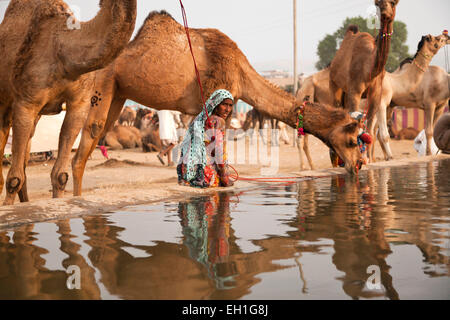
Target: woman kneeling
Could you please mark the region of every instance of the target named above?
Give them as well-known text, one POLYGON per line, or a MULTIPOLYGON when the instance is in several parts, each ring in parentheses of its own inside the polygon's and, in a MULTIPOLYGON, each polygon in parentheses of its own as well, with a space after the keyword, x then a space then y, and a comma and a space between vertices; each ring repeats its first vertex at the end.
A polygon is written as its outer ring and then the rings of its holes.
POLYGON ((228 172, 225 132, 225 121, 231 114, 234 99, 230 92, 221 88, 213 93, 206 103, 207 115, 204 109, 191 124, 181 146, 181 152, 180 161, 177 167, 178 180, 179 184, 183 184, 203 188, 220 186, 225 187, 232 186, 234 182, 230 180, 228 172))

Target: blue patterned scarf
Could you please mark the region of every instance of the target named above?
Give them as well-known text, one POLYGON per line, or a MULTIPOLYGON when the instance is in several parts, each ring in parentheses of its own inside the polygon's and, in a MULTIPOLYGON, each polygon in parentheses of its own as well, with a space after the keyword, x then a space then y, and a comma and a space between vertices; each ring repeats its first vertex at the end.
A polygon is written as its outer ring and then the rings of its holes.
MULTIPOLYGON (((207 118, 204 108, 191 124, 181 145, 181 153, 180 164, 183 163, 186 165, 186 181, 190 181, 195 178, 196 172, 196 165, 201 165, 204 167, 206 164, 206 149, 204 141, 204 132, 205 122, 207 118)), ((212 94, 206 103, 206 107, 209 117, 215 108, 222 103, 223 100, 228 99, 235 100, 229 91, 223 89, 219 89, 212 94)))

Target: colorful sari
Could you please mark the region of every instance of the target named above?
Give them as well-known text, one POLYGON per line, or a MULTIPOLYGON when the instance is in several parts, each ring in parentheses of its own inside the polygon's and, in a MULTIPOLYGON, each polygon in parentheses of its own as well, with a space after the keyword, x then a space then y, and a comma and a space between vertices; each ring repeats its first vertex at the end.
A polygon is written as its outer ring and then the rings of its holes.
POLYGON ((227 186, 229 181, 226 151, 225 126, 225 120, 212 114, 215 108, 219 105, 226 99, 234 100, 232 95, 226 90, 220 89, 213 93, 206 103, 206 107, 211 123, 207 123, 207 118, 205 110, 200 113, 191 124, 181 146, 181 154, 179 163, 177 167, 178 183, 202 188, 222 186, 227 186))

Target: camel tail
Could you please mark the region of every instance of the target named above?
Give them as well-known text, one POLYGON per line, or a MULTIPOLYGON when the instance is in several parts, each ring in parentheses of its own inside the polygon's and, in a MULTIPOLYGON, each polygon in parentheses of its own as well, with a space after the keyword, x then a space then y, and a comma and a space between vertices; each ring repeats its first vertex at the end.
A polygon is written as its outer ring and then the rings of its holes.
POLYGON ((356 25, 353 24, 349 25, 347 29, 346 34, 350 32, 354 34, 358 33, 359 31, 359 27, 356 25))

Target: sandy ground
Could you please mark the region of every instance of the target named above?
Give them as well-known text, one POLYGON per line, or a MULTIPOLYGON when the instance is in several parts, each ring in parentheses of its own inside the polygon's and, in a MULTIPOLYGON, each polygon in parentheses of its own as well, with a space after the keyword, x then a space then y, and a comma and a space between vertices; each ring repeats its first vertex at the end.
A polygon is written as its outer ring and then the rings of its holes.
MULTIPOLYGON (((156 157, 156 153, 144 153, 138 149, 114 151, 110 149, 108 161, 101 155, 100 150, 96 149, 87 164, 83 182, 83 197, 72 197, 73 184, 70 176, 65 195, 62 199, 51 199, 51 189, 50 174, 54 161, 31 164, 27 169, 28 187, 30 203, 19 203, 17 197, 15 206, 6 206, 0 207, 0 229, 8 228, 19 224, 77 216, 87 213, 98 213, 114 211, 129 205, 143 204, 159 201, 173 200, 198 194, 210 193, 222 190, 231 189, 238 190, 259 187, 261 183, 238 181, 233 188, 219 188, 204 190, 182 186, 178 186, 175 167, 162 166, 156 157)), ((314 137, 310 135, 310 146, 312 158, 316 167, 315 171, 299 171, 299 158, 297 148, 292 145, 281 145, 279 149, 279 166, 275 175, 282 176, 315 176, 344 173, 344 169, 332 169, 330 164, 327 147, 314 137)), ((404 140, 398 141, 392 140, 391 146, 396 160, 388 162, 380 161, 383 155, 378 144, 376 148, 377 163, 365 166, 365 169, 381 166, 403 165, 418 161, 429 161, 439 158, 449 158, 450 156, 442 155, 431 157, 419 157, 413 147, 413 141, 404 140)), ((234 164, 241 177, 254 177, 261 176, 262 164, 234 164)), ((5 177, 10 166, 3 166, 3 174, 5 177)), ((4 199, 5 191, 0 196, 4 199)))

